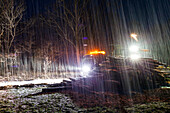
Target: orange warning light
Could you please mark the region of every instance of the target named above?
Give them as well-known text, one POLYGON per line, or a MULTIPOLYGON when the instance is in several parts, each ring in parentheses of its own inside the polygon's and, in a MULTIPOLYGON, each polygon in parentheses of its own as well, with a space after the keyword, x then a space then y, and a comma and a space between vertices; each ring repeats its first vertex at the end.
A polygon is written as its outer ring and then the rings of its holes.
POLYGON ((141 51, 148 52, 150 51, 147 49, 141 49, 141 51))
POLYGON ((93 54, 105 54, 105 51, 94 51, 90 52, 91 56, 93 54))

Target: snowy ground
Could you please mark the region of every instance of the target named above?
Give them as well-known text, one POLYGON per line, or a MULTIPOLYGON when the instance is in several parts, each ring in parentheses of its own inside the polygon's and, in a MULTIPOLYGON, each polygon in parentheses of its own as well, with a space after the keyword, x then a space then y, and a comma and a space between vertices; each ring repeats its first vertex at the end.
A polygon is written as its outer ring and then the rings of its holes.
POLYGON ((13 75, 9 77, 4 77, 0 76, 0 87, 9 86, 15 86, 13 85, 18 86, 22 85, 37 84, 47 84, 60 83, 64 80, 70 80, 67 78, 74 77, 72 78, 77 77, 81 76, 80 75, 80 72, 64 72, 64 71, 57 74, 58 73, 49 73, 46 75, 32 76, 31 73, 28 77, 27 75, 26 77, 21 74, 22 75, 13 75))
POLYGON ((56 112, 54 113, 60 112, 64 112, 62 113, 68 112, 75 113, 81 111, 86 111, 75 106, 70 98, 62 94, 57 93, 53 94, 40 95, 34 96, 29 96, 27 95, 34 94, 42 91, 42 87, 26 88, 23 87, 21 88, 16 89, 0 90, 0 112, 3 113, 9 112, 10 113, 20 113, 24 112, 25 113, 29 113, 33 112, 37 113, 42 112, 40 113, 47 112, 56 112))
POLYGON ((0 87, 7 86, 11 86, 16 85, 20 86, 21 85, 36 84, 47 84, 60 83, 64 80, 70 80, 66 78, 59 78, 57 79, 38 79, 27 81, 10 81, 0 82, 0 87))

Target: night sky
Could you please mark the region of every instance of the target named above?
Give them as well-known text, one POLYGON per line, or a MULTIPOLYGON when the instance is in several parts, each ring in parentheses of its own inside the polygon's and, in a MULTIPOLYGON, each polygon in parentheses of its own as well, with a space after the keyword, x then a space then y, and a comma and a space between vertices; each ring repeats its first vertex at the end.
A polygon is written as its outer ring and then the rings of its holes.
MULTIPOLYGON (((160 22, 166 22, 170 17, 170 1, 168 0, 92 0, 94 1, 90 1, 93 7, 96 7, 105 8, 105 12, 104 13, 112 12, 113 10, 117 10, 120 15, 125 15, 126 20, 129 21, 139 20, 146 21, 149 19, 154 20, 154 17, 156 16, 160 22), (117 5, 117 7, 114 6, 115 2, 117 5), (152 16, 154 14, 155 12, 155 16, 152 16), (122 9, 122 13, 121 11, 122 9)), ((26 5, 27 9, 26 11, 26 15, 30 16, 37 15, 43 13, 50 7, 52 7, 49 5, 52 5, 56 3, 56 0, 25 0, 26 5)), ((149 21, 152 22, 156 22, 154 21, 149 21)))

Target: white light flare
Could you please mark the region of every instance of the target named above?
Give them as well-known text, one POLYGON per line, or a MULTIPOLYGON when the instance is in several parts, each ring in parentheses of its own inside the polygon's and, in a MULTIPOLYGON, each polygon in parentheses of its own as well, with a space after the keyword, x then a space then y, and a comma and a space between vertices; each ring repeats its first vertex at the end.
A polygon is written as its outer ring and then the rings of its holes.
POLYGON ((129 51, 132 52, 138 52, 139 51, 139 47, 135 45, 131 45, 133 46, 130 46, 129 51))
POLYGON ((82 68, 82 70, 84 73, 88 73, 91 69, 92 68, 88 65, 84 65, 82 68))
POLYGON ((137 36, 137 34, 133 33, 130 35, 134 40, 138 41, 137 36))
POLYGON ((142 57, 138 54, 133 54, 129 57, 133 60, 137 60, 141 58, 142 57))

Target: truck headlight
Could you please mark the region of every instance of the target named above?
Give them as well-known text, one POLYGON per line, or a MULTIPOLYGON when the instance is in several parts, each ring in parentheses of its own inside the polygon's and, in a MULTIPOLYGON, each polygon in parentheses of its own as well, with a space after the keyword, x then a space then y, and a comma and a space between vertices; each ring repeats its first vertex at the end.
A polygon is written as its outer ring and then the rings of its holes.
POLYGON ((87 73, 91 70, 91 66, 89 65, 85 65, 82 67, 82 71, 85 73, 87 73))
POLYGON ((132 54, 130 57, 131 59, 136 60, 140 58, 141 58, 139 54, 132 54))
POLYGON ((133 46, 130 46, 129 51, 132 52, 138 52, 139 51, 139 47, 135 45, 131 45, 133 46))

